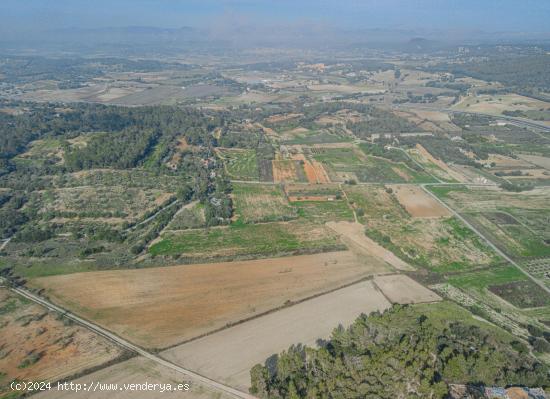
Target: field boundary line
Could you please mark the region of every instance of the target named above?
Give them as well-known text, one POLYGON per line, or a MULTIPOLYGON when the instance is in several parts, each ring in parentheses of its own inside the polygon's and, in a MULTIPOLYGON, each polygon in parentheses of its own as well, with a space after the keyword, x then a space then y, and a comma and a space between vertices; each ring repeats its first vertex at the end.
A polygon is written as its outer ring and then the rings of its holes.
POLYGON ((381 273, 365 276, 361 278, 339 286, 294 301, 290 301, 290 303, 281 305, 249 317, 230 323, 229 323, 222 327, 188 339, 179 343, 160 349, 159 352, 163 352, 188 343, 220 332, 256 319, 263 317, 308 301, 355 285, 372 280, 376 275, 396 274, 394 271, 386 273, 381 273))

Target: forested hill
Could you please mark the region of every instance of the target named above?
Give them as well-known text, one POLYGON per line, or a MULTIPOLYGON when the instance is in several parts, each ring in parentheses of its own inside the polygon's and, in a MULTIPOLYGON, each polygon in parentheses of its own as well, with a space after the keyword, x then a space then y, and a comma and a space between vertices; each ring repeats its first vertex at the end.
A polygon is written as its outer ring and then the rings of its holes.
POLYGON ((347 329, 340 327, 334 331, 331 339, 318 350, 296 345, 278 356, 268 359, 265 366, 257 365, 251 371, 252 385, 251 392, 263 398, 446 398, 450 383, 496 385, 500 386, 513 385, 541 386, 547 388, 550 384, 549 368, 530 355, 526 346, 501 330, 475 320, 462 309, 452 304, 444 303, 405 307, 396 306, 382 314, 374 313, 369 316, 362 315, 347 329))

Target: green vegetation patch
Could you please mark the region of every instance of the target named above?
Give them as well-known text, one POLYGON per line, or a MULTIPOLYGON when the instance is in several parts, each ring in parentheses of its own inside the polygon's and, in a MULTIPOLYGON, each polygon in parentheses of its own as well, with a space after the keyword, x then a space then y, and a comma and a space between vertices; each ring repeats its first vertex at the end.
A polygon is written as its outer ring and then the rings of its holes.
POLYGON ((520 308, 541 307, 550 305, 550 295, 535 283, 530 280, 526 280, 522 281, 518 281, 489 286, 489 290, 515 306, 520 308))
POLYGON ((344 248, 339 242, 335 234, 323 226, 319 226, 301 221, 299 222, 255 224, 243 224, 235 223, 229 227, 177 233, 168 233, 164 235, 163 239, 150 247, 149 252, 153 255, 185 255, 195 257, 214 257, 255 256, 270 255, 286 253, 319 252, 344 248))
POLYGON ((333 200, 331 201, 299 201, 291 203, 297 208, 299 216, 307 220, 320 223, 331 221, 354 221, 353 213, 345 200, 333 200))
POLYGON ((227 173, 232 179, 239 180, 259 180, 259 173, 257 163, 256 151, 252 149, 220 149, 219 153, 224 163, 227 173))
POLYGON ((486 288, 490 286, 527 280, 527 276, 523 273, 513 266, 504 266, 500 267, 493 267, 479 271, 462 274, 448 278, 448 282, 454 286, 467 289, 469 288, 482 289, 486 288))

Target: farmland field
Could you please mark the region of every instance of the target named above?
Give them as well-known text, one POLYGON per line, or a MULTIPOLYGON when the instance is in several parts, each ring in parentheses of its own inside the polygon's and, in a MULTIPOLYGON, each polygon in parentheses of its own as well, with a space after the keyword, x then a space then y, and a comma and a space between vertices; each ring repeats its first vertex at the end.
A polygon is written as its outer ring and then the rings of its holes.
POLYGON ((279 185, 239 184, 233 184, 232 196, 235 208, 235 220, 245 223, 268 222, 283 221, 297 218, 297 212, 295 207, 288 202, 282 189, 279 185))
POLYGON ((293 182, 306 182, 307 178, 303 167, 303 163, 299 161, 293 160, 272 160, 273 175, 273 179, 276 183, 293 182))
POLYGON ((298 215, 305 220, 323 223, 327 221, 338 221, 342 220, 349 221, 353 221, 354 219, 353 213, 345 200, 318 201, 310 200, 311 201, 301 200, 303 201, 292 202, 292 204, 297 210, 298 215))
POLYGON ((219 153, 224 163, 227 172, 230 177, 237 180, 258 180, 259 176, 257 165, 256 153, 255 150, 245 149, 219 149, 219 153))
POLYGON ((458 210, 490 238, 507 254, 518 259, 546 257, 550 255, 550 246, 548 242, 550 235, 547 220, 550 210, 548 199, 548 188, 542 188, 522 193, 514 193, 497 190, 469 190, 462 188, 441 190, 437 188, 431 188, 434 192, 454 208, 458 210))
POLYGON ((440 301, 441 299, 437 294, 411 279, 411 278, 405 275, 385 275, 381 276, 375 276, 373 282, 382 292, 387 299, 392 303, 404 304, 427 303, 440 301))
POLYGON ((427 218, 432 217, 439 217, 450 216, 451 213, 439 203, 427 194, 420 187, 414 186, 389 186, 393 191, 397 199, 405 208, 409 214, 413 217, 427 218))
POLYGON ((347 325, 362 313, 367 313, 388 308, 390 304, 376 288, 368 281, 329 293, 291 307, 230 328, 214 334, 168 350, 162 353, 167 359, 185 364, 203 374, 245 390, 249 387, 250 381, 249 369, 257 363, 263 363, 266 358, 287 348, 293 344, 299 343, 314 347, 318 340, 328 338, 333 329, 340 324, 347 325), (250 351, 251 346, 256 350, 250 351))
POLYGON ((162 240, 151 246, 149 250, 152 255, 175 255, 193 258, 237 257, 242 256, 265 256, 278 254, 318 252, 343 248, 341 243, 325 227, 305 222, 292 221, 288 222, 243 225, 235 224, 228 227, 213 228, 206 230, 196 230, 178 233, 167 233, 162 236, 162 240))
POLYGON ((357 148, 325 148, 312 148, 313 158, 324 165, 329 172, 330 180, 337 181, 343 181, 342 176, 352 173, 360 182, 385 183, 428 182, 434 182, 433 178, 421 171, 414 170, 402 162, 394 162, 390 160, 376 156, 366 155, 357 148))
POLYGON ((416 218, 410 217, 395 196, 393 192, 382 186, 356 187, 351 186, 345 188, 347 195, 361 215, 360 220, 366 224, 366 233, 370 238, 391 251, 408 263, 439 272, 465 270, 493 264, 500 261, 497 255, 473 232, 454 217, 426 218, 416 218))
POLYGON ((489 287, 490 291, 506 300, 517 307, 526 308, 548 306, 550 305, 550 295, 530 280, 525 280, 523 281, 516 281, 508 283, 504 283, 499 285, 493 285, 489 287))
POLYGON ((171 267, 86 273, 47 277, 32 280, 32 286, 45 288, 48 296, 86 318, 93 320, 145 347, 165 347, 222 327, 228 323, 235 322, 284 305, 286 301, 294 301, 359 279, 369 275, 387 270, 382 263, 370 258, 359 257, 347 251, 250 261, 176 266, 171 267))

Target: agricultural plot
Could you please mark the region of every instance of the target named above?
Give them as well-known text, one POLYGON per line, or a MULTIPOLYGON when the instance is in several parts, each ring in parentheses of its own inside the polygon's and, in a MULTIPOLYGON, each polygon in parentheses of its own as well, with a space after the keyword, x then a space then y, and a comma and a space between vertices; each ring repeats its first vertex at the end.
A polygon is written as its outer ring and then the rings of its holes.
POLYGON ((79 314, 102 325, 140 345, 159 348, 172 345, 281 306, 290 301, 296 301, 386 270, 383 263, 357 256, 347 250, 320 254, 247 261, 177 266, 136 270, 122 270, 81 273, 35 279, 30 282, 33 287, 44 288, 49 297, 79 314))
POLYGON ((121 350, 102 338, 81 327, 76 325, 17 295, 4 288, 0 288, 0 323, 1 327, 0 342, 0 396, 13 394, 9 387, 9 383, 16 378, 22 381, 54 381, 80 372, 95 366, 99 366, 118 357, 122 354, 121 350))
POLYGON ((42 205, 39 212, 51 218, 83 218, 90 217, 97 221, 104 220, 111 223, 134 222, 142 218, 144 214, 172 199, 173 194, 154 189, 145 190, 141 188, 118 186, 87 186, 83 187, 77 187, 63 188, 43 191, 37 200, 42 205))
POLYGON ((550 258, 541 258, 523 262, 522 265, 527 272, 533 276, 539 279, 548 286, 550 286, 550 258))
POLYGON ((305 157, 303 153, 292 155, 292 159, 301 163, 307 179, 310 184, 325 184, 330 182, 330 179, 322 164, 316 161, 311 161, 305 157))
POLYGON ((355 177, 359 182, 382 183, 430 182, 434 180, 423 172, 416 171, 410 168, 406 164, 399 162, 393 162, 387 159, 364 154, 356 148, 324 148, 310 148, 314 159, 323 164, 328 171, 331 180, 336 181, 343 181, 355 177))
POLYGON ((15 162, 24 162, 35 163, 38 165, 48 163, 62 163, 64 153, 61 140, 48 138, 48 139, 35 140, 30 145, 28 150, 24 153, 15 158, 15 162))
POLYGON ((410 271, 414 269, 394 254, 365 235, 364 226, 358 223, 340 222, 328 222, 327 226, 341 236, 341 238, 348 246, 352 250, 364 256, 367 256, 375 258, 390 265, 398 270, 410 271))
POLYGON ((341 200, 317 201, 308 201, 304 200, 296 202, 292 202, 292 204, 297 210, 298 215, 305 220, 319 223, 323 223, 329 221, 353 221, 354 217, 353 212, 345 200, 339 199, 341 200))
POLYGON ((307 177, 305 173, 302 161, 294 160, 272 160, 273 177, 273 181, 277 183, 296 182, 307 182, 307 177))
POLYGON ((312 347, 321 339, 328 339, 335 326, 351 324, 360 314, 388 308, 390 304, 371 282, 367 281, 338 290, 264 316, 162 352, 162 356, 177 363, 184 364, 202 374, 221 381, 246 391, 250 385, 250 369, 257 363, 264 363, 267 358, 286 349, 291 345, 300 343, 312 347))
POLYGON ((320 184, 316 185, 300 184, 288 184, 284 186, 284 190, 290 202, 303 201, 327 201, 342 199, 342 191, 338 184, 320 184))
POLYGON ((259 170, 258 172, 256 153, 254 149, 220 149, 217 151, 224 164, 226 171, 230 178, 237 180, 259 180, 259 170))
POLYGON ((267 222, 286 221, 297 218, 298 215, 295 207, 289 204, 281 186, 272 184, 268 185, 254 184, 239 184, 233 183, 232 197, 234 206, 235 218, 237 222, 248 223, 267 222))
POLYGON ((405 304, 427 303, 440 301, 441 299, 437 294, 421 285, 405 275, 385 275, 383 276, 375 276, 373 282, 382 292, 387 299, 392 303, 405 304))
POLYGON ((166 255, 195 259, 253 257, 262 257, 279 254, 319 252, 343 248, 335 236, 323 226, 301 221, 258 224, 233 224, 228 227, 213 228, 205 230, 196 230, 185 232, 171 233, 169 232, 163 235, 161 240, 150 247, 149 251, 153 256, 166 255))
POLYGON ((531 191, 520 193, 514 193, 497 190, 468 189, 464 188, 450 189, 430 188, 440 197, 454 208, 458 210, 499 247, 510 256, 517 259, 546 257, 550 256, 550 230, 547 222, 550 215, 549 192, 548 188, 539 188, 531 191))
POLYGON ((453 106, 453 108, 463 110, 488 114, 499 115, 503 114, 503 112, 518 111, 528 112, 537 111, 540 109, 546 109, 550 108, 550 104, 546 102, 531 98, 515 94, 482 95, 478 94, 474 96, 468 96, 464 98, 459 102, 453 106))
POLYGON ((417 186, 406 186, 401 185, 397 186, 389 186, 392 190, 395 196, 400 203, 412 217, 422 218, 441 217, 450 216, 451 214, 449 210, 444 207, 430 196, 421 188, 417 186))
POLYGON ((282 133, 282 143, 290 145, 300 144, 301 145, 310 145, 332 143, 350 142, 350 138, 337 134, 326 129, 314 130, 297 130, 282 133))
POLYGON ((524 313, 515 314, 519 309, 544 306, 550 305, 550 296, 536 284, 530 280, 527 276, 515 267, 510 265, 504 265, 477 271, 455 275, 446 278, 448 283, 470 294, 486 306, 498 309, 515 319, 527 317, 524 313), (502 300, 515 307, 513 308, 503 305, 502 300), (496 295, 499 300, 495 301, 494 297, 496 295))
POLYGON ((346 194, 360 216, 360 221, 366 224, 366 234, 379 244, 388 249, 410 264, 438 272, 457 271, 470 269, 493 264, 499 260, 495 253, 472 231, 455 218, 451 217, 427 218, 414 218, 409 215, 398 201, 393 193, 381 186, 371 186, 367 187, 351 186, 345 188, 346 194))
POLYGON ((55 176, 52 182, 55 187, 64 188, 68 188, 92 186, 121 186, 131 188, 152 189, 161 190, 165 192, 171 193, 175 191, 175 187, 181 186, 187 182, 187 176, 164 174, 160 174, 143 169, 120 170, 106 169, 94 169, 92 170, 85 170, 60 176, 55 176))

